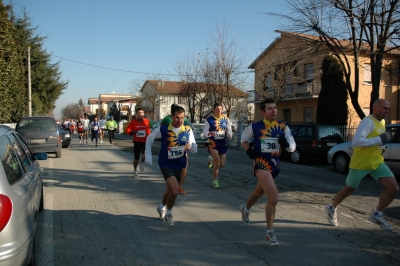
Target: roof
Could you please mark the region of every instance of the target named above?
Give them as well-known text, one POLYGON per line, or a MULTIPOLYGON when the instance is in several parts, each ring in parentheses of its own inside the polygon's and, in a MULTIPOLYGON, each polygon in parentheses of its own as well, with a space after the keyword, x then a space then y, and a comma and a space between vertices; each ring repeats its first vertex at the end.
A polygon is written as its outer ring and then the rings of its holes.
MULTIPOLYGON (((299 39, 301 40, 317 42, 323 42, 320 38, 319 36, 301 33, 276 30, 275 32, 280 33, 281 37, 276 38, 255 60, 250 64, 248 68, 253 69, 255 68, 255 65, 258 60, 264 55, 280 40, 282 36, 286 36, 299 39)), ((345 48, 349 47, 350 50, 353 43, 349 40, 341 39, 343 40, 337 40, 339 43, 341 47, 345 48)), ((400 55, 400 49, 395 49, 388 52, 391 54, 400 55)), ((367 43, 363 43, 361 48, 362 50, 366 50, 370 47, 367 43)), ((387 46, 386 49, 388 50, 394 47, 387 46)))
MULTIPOLYGON (((140 91, 142 92, 143 88, 148 84, 149 84, 154 87, 154 89, 158 91, 161 94, 182 94, 182 86, 187 83, 185 82, 170 81, 158 80, 146 80, 140 91)), ((235 92, 241 96, 245 96, 247 94, 246 93, 239 89, 233 86, 230 86, 230 89, 235 92)), ((205 83, 199 83, 201 86, 201 84, 206 85, 205 83)), ((221 87, 224 85, 220 85, 221 87)))
POLYGON ((132 94, 100 94, 99 97, 100 102, 105 103, 114 101, 118 101, 122 100, 131 99, 133 98, 132 94))
POLYGON ((88 104, 98 104, 98 98, 89 98, 88 100, 88 104))

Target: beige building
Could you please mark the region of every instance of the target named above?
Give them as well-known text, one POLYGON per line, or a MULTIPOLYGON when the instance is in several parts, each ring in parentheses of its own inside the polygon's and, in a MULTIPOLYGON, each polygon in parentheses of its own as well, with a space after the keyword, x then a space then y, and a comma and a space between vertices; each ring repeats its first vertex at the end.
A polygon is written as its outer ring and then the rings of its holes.
POLYGON ((135 110, 136 102, 136 97, 134 97, 130 94, 99 94, 99 98, 89 98, 88 101, 89 114, 97 114, 97 115, 101 114, 108 115, 113 104, 117 104, 121 111, 121 116, 129 116, 129 111, 130 109, 133 116, 135 110))
MULTIPOLYGON (((263 117, 259 111, 259 104, 265 97, 277 99, 278 119, 290 122, 315 122, 318 99, 321 88, 321 66, 323 58, 330 54, 326 46, 320 42, 316 36, 289 32, 277 31, 281 34, 253 61, 249 67, 255 70, 255 90, 250 92, 256 105, 255 122, 263 117)), ((386 56, 382 73, 379 96, 389 101, 392 109, 387 119, 387 124, 400 123, 399 105, 400 101, 399 86, 400 51, 396 50, 386 56)), ((366 53, 361 52, 360 71, 360 87, 358 101, 365 114, 369 114, 370 95, 372 90, 370 60, 366 53)), ((348 126, 357 126, 360 121, 349 98, 347 103, 349 108, 348 121, 348 126)))
MULTIPOLYGON (((187 117, 189 118, 187 102, 187 96, 182 91, 183 82, 156 80, 147 80, 142 87, 140 91, 142 95, 142 107, 144 108, 147 118, 156 121, 163 119, 166 116, 170 114, 171 106, 174 103, 179 105, 185 108, 187 117)), ((231 121, 235 121, 239 110, 239 106, 247 106, 246 99, 246 93, 232 86, 230 88, 230 93, 233 108, 231 109, 230 118, 231 121)), ((212 111, 212 107, 214 100, 211 95, 207 97, 208 94, 203 90, 199 90, 199 93, 203 99, 208 98, 202 113, 203 118, 212 111)), ((196 122, 197 121, 201 120, 199 116, 195 117, 196 122)), ((214 86, 218 89, 218 86, 214 86)))

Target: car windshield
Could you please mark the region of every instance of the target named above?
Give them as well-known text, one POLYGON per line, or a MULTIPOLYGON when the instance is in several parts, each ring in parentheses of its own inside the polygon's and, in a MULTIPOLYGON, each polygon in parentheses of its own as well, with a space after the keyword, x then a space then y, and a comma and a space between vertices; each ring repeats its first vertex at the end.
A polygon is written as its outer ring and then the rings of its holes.
POLYGON ((21 132, 40 132, 57 131, 55 123, 48 119, 24 119, 22 120, 21 120, 18 126, 18 131, 21 132))
POLYGON ((341 133, 336 127, 330 126, 319 126, 319 138, 323 139, 326 138, 343 138, 341 133))
POLYGON ((200 131, 202 131, 204 126, 205 125, 201 125, 196 124, 192 125, 193 130, 200 131))

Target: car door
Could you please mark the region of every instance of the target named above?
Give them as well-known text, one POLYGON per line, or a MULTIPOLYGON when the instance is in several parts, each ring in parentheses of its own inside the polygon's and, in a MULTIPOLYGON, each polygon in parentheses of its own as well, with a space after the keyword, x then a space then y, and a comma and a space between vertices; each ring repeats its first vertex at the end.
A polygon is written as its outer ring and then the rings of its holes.
POLYGON ((384 154, 385 163, 387 164, 394 174, 399 175, 400 175, 400 132, 399 128, 396 128, 394 133, 394 135, 390 143, 386 143, 386 150, 384 154))

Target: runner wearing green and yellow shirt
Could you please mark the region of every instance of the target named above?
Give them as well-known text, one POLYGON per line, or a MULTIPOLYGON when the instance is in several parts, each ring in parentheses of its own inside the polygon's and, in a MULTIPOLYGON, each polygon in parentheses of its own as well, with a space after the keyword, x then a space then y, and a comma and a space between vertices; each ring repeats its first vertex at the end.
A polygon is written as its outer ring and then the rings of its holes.
MULTIPOLYGON (((187 171, 188 162, 188 158, 187 158, 186 159, 186 163, 187 161, 186 167, 182 169, 182 172, 179 187, 179 194, 184 195, 186 194, 186 192, 183 188, 183 185, 186 177, 187 171)), ((167 125, 165 124, 169 124, 172 122, 172 118, 171 115, 168 115, 161 121, 160 126, 167 125)), ((189 121, 185 118, 184 119, 184 126, 190 126, 190 125, 189 121)), ((171 114, 173 109, 174 108, 179 105, 176 105, 175 103, 171 105, 171 114)), ((187 154, 186 152, 186 158, 187 156, 187 154)))
POLYGON ((106 122, 105 127, 108 132, 109 138, 110 146, 113 146, 112 141, 113 138, 114 140, 114 133, 117 127, 117 125, 116 121, 115 121, 113 116, 112 116, 109 118, 111 119, 106 122))

